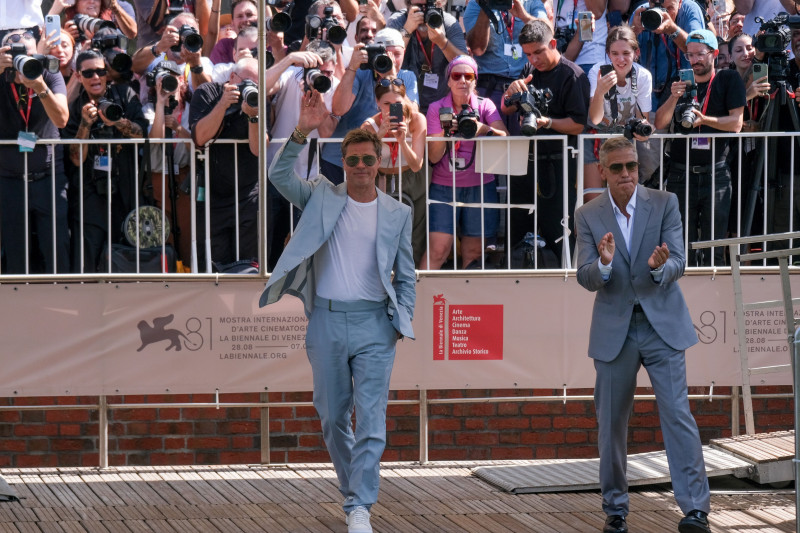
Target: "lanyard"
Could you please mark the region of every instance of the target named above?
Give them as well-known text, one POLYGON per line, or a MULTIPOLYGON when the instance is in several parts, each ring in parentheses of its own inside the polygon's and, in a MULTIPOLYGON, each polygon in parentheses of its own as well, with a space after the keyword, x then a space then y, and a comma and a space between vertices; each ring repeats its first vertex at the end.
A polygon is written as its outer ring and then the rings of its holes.
POLYGON ((715 76, 715 70, 712 70, 712 74, 707 87, 701 111, 704 116, 707 109, 713 81, 715 76))
MULTIPOLYGON (((675 57, 677 70, 680 70, 681 66, 680 65, 680 51, 676 45, 675 57)), ((662 41, 666 49, 667 53, 669 53, 669 45, 667 40, 664 34, 660 35, 662 41)))
MULTIPOLYGON (((18 113, 19 112, 25 124, 26 132, 28 129, 28 125, 31 112, 33 90, 29 88, 27 93, 28 97, 27 108, 27 115, 22 112, 22 109, 18 109, 18 113)), ((18 105, 20 100, 16 87, 16 83, 11 83, 11 88, 18 105)))
POLYGON ((513 42, 514 38, 513 33, 514 32, 515 18, 514 16, 510 16, 506 11, 501 11, 501 16, 508 31, 509 37, 513 42))
MULTIPOLYGON (((425 49, 425 47, 418 32, 413 32, 418 41, 429 70, 432 70, 432 66, 433 46, 431 48, 431 53, 430 58, 425 49)), ((513 28, 513 23, 512 26, 513 28)))

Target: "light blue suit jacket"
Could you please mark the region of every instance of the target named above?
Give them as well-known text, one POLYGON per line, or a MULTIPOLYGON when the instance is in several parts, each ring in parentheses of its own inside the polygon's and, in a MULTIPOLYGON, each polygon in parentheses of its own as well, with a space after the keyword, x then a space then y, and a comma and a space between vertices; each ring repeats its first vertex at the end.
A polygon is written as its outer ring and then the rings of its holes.
POLYGON ((634 305, 638 301, 654 329, 664 342, 675 350, 683 350, 699 342, 686 304, 677 281, 684 274, 685 262, 682 227, 677 197, 671 193, 637 186, 637 198, 629 253, 613 211, 612 201, 607 191, 575 211, 577 234, 577 280, 584 288, 597 293, 594 304, 589 344, 589 356, 604 362, 612 361, 619 354, 627 335, 634 305), (616 247, 609 279, 604 281, 598 265, 599 253, 596 246, 608 231, 613 234, 616 247), (647 262, 656 246, 667 243, 670 254, 664 267, 661 283, 654 282, 647 262))
MULTIPOLYGON (((261 307, 277 301, 285 294, 295 295, 304 302, 306 316, 311 317, 316 293, 313 270, 313 256, 330 236, 347 202, 346 182, 335 186, 322 175, 311 181, 302 180, 293 170, 294 163, 303 146, 290 140, 278 152, 269 170, 269 179, 280 193, 303 212, 294 234, 282 254, 261 296, 259 303, 261 307)), ((390 300, 387 310, 394 327, 403 336, 414 338, 411 322, 414 310, 416 277, 411 246, 411 212, 410 208, 378 190, 378 228, 376 250, 380 278, 390 300)))

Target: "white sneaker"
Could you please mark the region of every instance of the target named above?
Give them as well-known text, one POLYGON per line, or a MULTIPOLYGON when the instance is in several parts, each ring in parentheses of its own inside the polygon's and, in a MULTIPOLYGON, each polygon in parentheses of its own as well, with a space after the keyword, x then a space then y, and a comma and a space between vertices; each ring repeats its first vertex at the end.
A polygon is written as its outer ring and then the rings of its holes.
POLYGON ((370 524, 370 513, 365 506, 358 506, 350 512, 347 516, 348 533, 373 533, 373 530, 370 524))

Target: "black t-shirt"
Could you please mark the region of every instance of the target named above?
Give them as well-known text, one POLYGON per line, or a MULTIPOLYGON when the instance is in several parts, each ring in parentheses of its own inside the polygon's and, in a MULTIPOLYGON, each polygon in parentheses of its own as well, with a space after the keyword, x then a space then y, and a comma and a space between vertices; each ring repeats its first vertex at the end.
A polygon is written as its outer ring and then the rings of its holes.
POLYGON ((306 18, 309 9, 313 3, 313 0, 295 0, 291 13, 291 18, 292 22, 290 28, 284 33, 284 43, 287 45, 296 40, 302 40, 305 35, 305 28, 306 18))
MULTIPOLYGON (((729 110, 745 106, 746 102, 745 87, 737 71, 728 69, 717 71, 711 81, 698 84, 697 99, 701 106, 700 110, 704 115, 716 117, 728 116, 729 110), (711 85, 711 92, 706 105, 706 97, 709 85, 711 85)), ((703 146, 705 141, 698 141, 690 144, 690 162, 691 166, 712 164, 711 151, 712 139, 707 138, 707 149, 698 149, 696 145, 703 146)), ((673 161, 685 165, 686 139, 672 139, 670 154, 673 161)), ((714 163, 725 161, 727 156, 730 138, 716 138, 714 163)), ((703 124, 700 128, 685 129, 680 124, 675 122, 673 117, 676 133, 727 133, 703 124)))
MULTIPOLYGON (((225 143, 216 143, 210 140, 210 176, 205 176, 210 182, 210 193, 215 206, 220 207, 233 204, 235 197, 235 176, 238 168, 239 188, 239 198, 243 199, 253 193, 253 186, 258 184, 258 158, 252 154, 247 142, 235 144, 225 143)), ((198 87, 193 94, 191 101, 189 123, 193 133, 197 123, 211 111, 221 98, 224 91, 223 86, 212 82, 208 82, 198 87)), ((248 118, 238 105, 231 105, 223 121, 222 128, 217 136, 218 139, 248 139, 249 127, 248 118)))
MULTIPOLYGON (((20 131, 27 131, 35 133, 39 139, 60 139, 59 131, 47 115, 43 105, 37 96, 33 94, 27 126, 23 116, 27 116, 27 99, 28 91, 26 87, 14 84, 11 74, 0 74, 0 140, 16 140, 20 131), (17 95, 23 99, 21 103, 14 95, 15 88, 17 95)), ((33 152, 28 153, 28 170, 32 173, 44 172, 50 168, 51 161, 55 160, 56 168, 59 172, 63 170, 63 146, 56 145, 54 154, 52 145, 37 144, 33 152)), ((0 144, 0 177, 21 177, 24 172, 24 155, 16 144, 0 144)), ((61 72, 51 73, 45 70, 43 77, 46 84, 54 94, 66 94, 66 88, 61 72)))
MULTIPOLYGON (((552 95, 546 116, 556 119, 570 118, 577 123, 585 125, 588 121, 588 114, 590 87, 589 81, 586 75, 580 67, 562 56, 557 64, 553 69, 544 72, 536 70, 531 63, 526 64, 522 71, 521 77, 525 79, 529 74, 533 76, 530 84, 537 89, 549 89, 552 95)), ((557 141, 545 141, 539 144, 544 149, 547 142, 547 149, 561 150, 561 144, 557 141)), ((561 135, 558 131, 548 128, 541 128, 537 131, 537 135, 561 135)), ((576 136, 569 136, 569 143, 575 147, 576 136)))
MULTIPOLYGON (((138 177, 135 172, 138 149, 134 144, 112 145, 112 158, 111 163, 112 175, 119 177, 120 191, 125 209, 133 209, 135 205, 134 198, 138 189, 138 177)), ((121 106, 123 110, 123 117, 139 125, 143 132, 147 132, 149 123, 144 116, 139 98, 127 84, 109 85, 104 97, 121 106)), ((70 106, 70 116, 66 126, 61 133, 63 139, 75 139, 81 120, 83 106, 89 101, 89 97, 82 87, 79 95, 70 106)), ((107 126, 98 118, 90 130, 89 139, 118 139, 125 138, 115 126, 107 126)), ((108 144, 88 145, 84 165, 84 181, 93 178, 94 156, 107 155, 108 144)))

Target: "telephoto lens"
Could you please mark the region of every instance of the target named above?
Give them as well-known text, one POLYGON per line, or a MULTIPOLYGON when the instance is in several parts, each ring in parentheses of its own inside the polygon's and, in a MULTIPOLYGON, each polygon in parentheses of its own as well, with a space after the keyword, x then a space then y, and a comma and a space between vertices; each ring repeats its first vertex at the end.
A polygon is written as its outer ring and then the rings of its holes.
POLYGON ((238 87, 240 92, 242 101, 247 103, 250 107, 258 107, 258 102, 259 96, 258 87, 253 81, 249 80, 244 80, 238 87))
POLYGON ((30 56, 24 55, 18 55, 13 57, 13 65, 14 69, 21 73, 24 77, 30 80, 34 80, 42 75, 44 71, 44 67, 40 61, 30 56))
POLYGON ((331 87, 331 80, 326 76, 317 68, 308 68, 304 75, 304 79, 307 86, 321 93, 327 92, 331 87))
POLYGON ((118 104, 105 98, 101 98, 98 103, 97 107, 110 122, 118 122, 123 116, 123 108, 118 104))
POLYGON ((167 92, 174 92, 178 87, 178 78, 166 71, 161 71, 156 75, 156 80, 161 79, 162 81, 162 89, 167 92))

